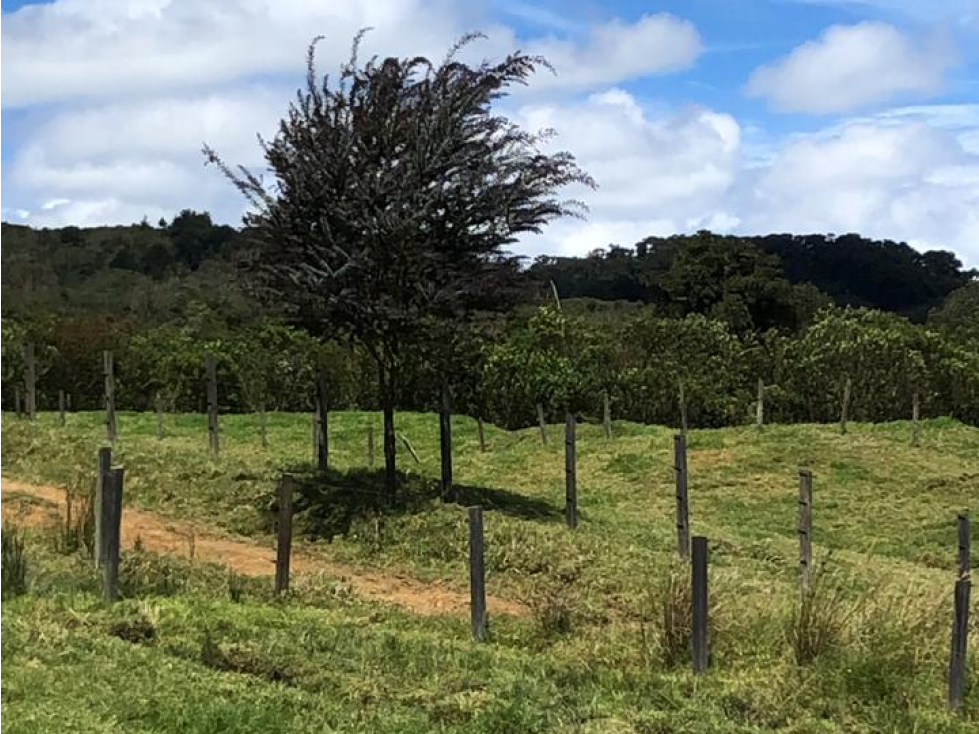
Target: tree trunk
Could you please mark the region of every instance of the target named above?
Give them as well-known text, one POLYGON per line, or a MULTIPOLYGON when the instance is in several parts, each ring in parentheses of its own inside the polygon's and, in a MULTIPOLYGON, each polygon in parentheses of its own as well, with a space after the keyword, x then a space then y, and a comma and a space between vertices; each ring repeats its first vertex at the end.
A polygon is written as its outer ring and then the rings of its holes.
POLYGON ((383 448, 385 468, 384 475, 385 489, 391 505, 396 505, 397 498, 396 439, 394 411, 395 404, 394 371, 386 366, 381 359, 376 358, 380 391, 380 398, 383 416, 383 448))
POLYGON ((397 502, 396 446, 393 395, 386 393, 383 397, 384 441, 385 473, 385 487, 392 505, 397 502))

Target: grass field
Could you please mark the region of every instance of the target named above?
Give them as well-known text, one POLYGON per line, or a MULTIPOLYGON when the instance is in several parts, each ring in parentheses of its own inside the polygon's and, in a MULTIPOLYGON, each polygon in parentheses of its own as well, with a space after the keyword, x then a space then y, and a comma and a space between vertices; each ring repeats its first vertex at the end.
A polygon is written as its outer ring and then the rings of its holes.
MULTIPOLYGON (((549 447, 542 447, 536 429, 512 432, 487 427, 489 452, 478 451, 474 421, 454 419, 457 504, 438 500, 438 419, 434 415, 399 414, 398 423, 422 461, 399 452, 405 495, 398 510, 384 506, 379 473, 366 469, 367 427, 380 436, 379 415, 351 412, 330 415, 331 474, 314 477, 309 415, 271 414, 269 449, 261 449, 255 416, 223 416, 221 457, 209 456, 204 416, 167 416, 167 438, 155 438, 155 415, 121 413, 114 461, 126 466, 126 503, 235 534, 270 541, 275 479, 287 469, 303 478, 297 523, 305 550, 348 564, 466 588, 466 504, 485 505, 489 592, 525 603, 531 611, 522 616, 491 615, 492 640, 484 645, 469 640, 468 619, 456 616, 416 616, 392 606, 350 598, 329 578, 300 579, 287 600, 272 600, 267 579, 245 581, 233 590, 223 570, 183 560, 131 553, 124 567, 130 598, 110 608, 100 602, 90 565, 37 530, 26 538, 32 591, 8 602, 3 611, 4 731, 332 731, 831 732, 968 732, 979 727, 979 709, 969 696, 964 712, 948 714, 944 704, 958 512, 974 507, 979 475, 979 430, 943 419, 924 422, 921 447, 910 447, 910 424, 854 424, 846 437, 833 426, 802 425, 691 431, 689 464, 692 531, 711 539, 712 667, 707 676, 693 677, 666 614, 684 608, 684 569, 675 559, 671 429, 616 422, 614 440, 605 440, 599 425, 579 426, 579 529, 563 527, 563 427, 551 426, 549 447), (815 553, 825 561, 819 599, 826 641, 815 660, 799 665, 793 651, 793 614, 797 607, 796 472, 801 465, 814 471, 815 553)), ((105 431, 95 414, 69 414, 66 429, 44 413, 35 426, 4 415, 4 477, 88 491, 105 431)))

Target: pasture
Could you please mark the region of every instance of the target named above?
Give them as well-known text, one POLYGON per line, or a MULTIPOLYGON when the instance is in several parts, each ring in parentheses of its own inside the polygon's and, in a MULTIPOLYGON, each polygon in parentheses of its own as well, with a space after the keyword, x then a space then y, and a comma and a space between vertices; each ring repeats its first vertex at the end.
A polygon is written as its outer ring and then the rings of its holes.
MULTIPOLYGON (((52 522, 24 522, 29 591, 3 607, 5 731, 255 731, 898 732, 964 732, 976 729, 976 707, 968 695, 962 711, 950 713, 945 703, 956 552, 956 515, 972 507, 979 478, 979 430, 948 419, 923 420, 920 446, 911 447, 911 422, 851 423, 846 436, 834 425, 773 425, 689 431, 688 445, 691 534, 708 536, 710 552, 710 670, 700 677, 691 673, 683 620, 689 602, 687 566, 676 557, 672 429, 615 421, 611 440, 597 423, 577 426, 578 528, 565 527, 563 425, 550 425, 545 447, 536 428, 510 432, 486 425, 486 452, 479 450, 475 420, 453 416, 455 499, 439 498, 439 423, 437 415, 399 413, 397 427, 417 454, 416 462, 399 439, 400 499, 392 509, 383 491, 382 457, 368 467, 367 428, 380 435, 379 413, 330 413, 328 473, 316 472, 310 415, 269 413, 269 447, 262 448, 254 414, 221 415, 221 454, 211 454, 204 415, 167 415, 164 438, 157 438, 154 414, 120 412, 112 462, 125 467, 125 511, 143 511, 190 532, 185 546, 159 555, 131 537, 123 549, 122 602, 108 606, 99 595, 99 576, 48 498, 4 488, 4 521, 49 513, 52 522), (297 476, 295 566, 291 591, 276 599, 269 573, 232 573, 194 548, 210 538, 249 544, 273 557, 276 484, 285 471, 297 476), (468 598, 466 506, 484 507, 491 639, 472 641, 467 613, 454 600, 468 598), (800 619, 797 520, 798 468, 814 475, 813 524, 818 583, 813 619, 800 619), (424 605, 427 590, 446 600, 444 608, 424 605), (806 658, 804 641, 815 637, 816 654, 806 658), (358 592, 361 577, 374 580, 367 595, 358 592)), ((4 414, 4 480, 66 489, 78 514, 93 485, 104 414, 70 412, 63 428, 56 413, 40 413, 35 423, 4 414)), ((974 643, 968 669, 977 670, 974 643)))

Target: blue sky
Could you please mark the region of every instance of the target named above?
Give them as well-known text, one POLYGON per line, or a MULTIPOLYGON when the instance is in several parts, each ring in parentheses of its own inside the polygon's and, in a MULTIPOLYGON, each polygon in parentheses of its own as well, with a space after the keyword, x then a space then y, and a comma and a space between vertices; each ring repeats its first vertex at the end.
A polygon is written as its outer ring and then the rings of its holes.
POLYGON ((373 26, 366 50, 381 54, 441 54, 460 33, 479 28, 490 37, 469 50, 470 55, 494 57, 516 48, 545 54, 558 68, 558 75, 543 74, 500 106, 522 125, 557 129, 556 146, 572 151, 599 182, 598 191, 569 191, 591 208, 587 222, 563 221, 517 245, 517 251, 579 254, 614 243, 629 246, 643 236, 707 228, 729 232, 849 232, 908 241, 916 247, 951 249, 970 265, 979 265, 979 0, 695 0, 664 2, 465 2, 461 0, 378 0, 362 4, 319 0, 67 0, 40 4, 3 1, 2 213, 4 220, 42 225, 123 223, 167 217, 184 207, 210 210, 218 220, 238 223, 244 204, 213 169, 202 166, 200 143, 209 142, 231 160, 262 169, 254 133, 270 134, 302 78, 304 46, 314 34, 327 35, 319 50, 321 69, 336 68, 358 27, 373 26))

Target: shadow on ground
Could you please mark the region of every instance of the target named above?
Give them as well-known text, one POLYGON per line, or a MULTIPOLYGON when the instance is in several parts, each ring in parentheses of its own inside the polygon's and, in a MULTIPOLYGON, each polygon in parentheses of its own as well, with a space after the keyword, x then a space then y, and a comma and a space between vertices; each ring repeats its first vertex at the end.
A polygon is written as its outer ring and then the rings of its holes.
MULTIPOLYGON (((439 483, 429 478, 399 473, 399 490, 396 503, 392 504, 384 488, 384 472, 358 469, 346 472, 332 471, 317 474, 295 473, 296 484, 295 511, 302 514, 304 530, 312 536, 327 538, 347 533, 354 522, 368 517, 409 515, 429 510, 441 500, 439 483)), ((561 520, 563 510, 545 501, 498 488, 456 485, 450 503, 463 507, 481 505, 484 509, 526 519, 546 522, 561 520)))

